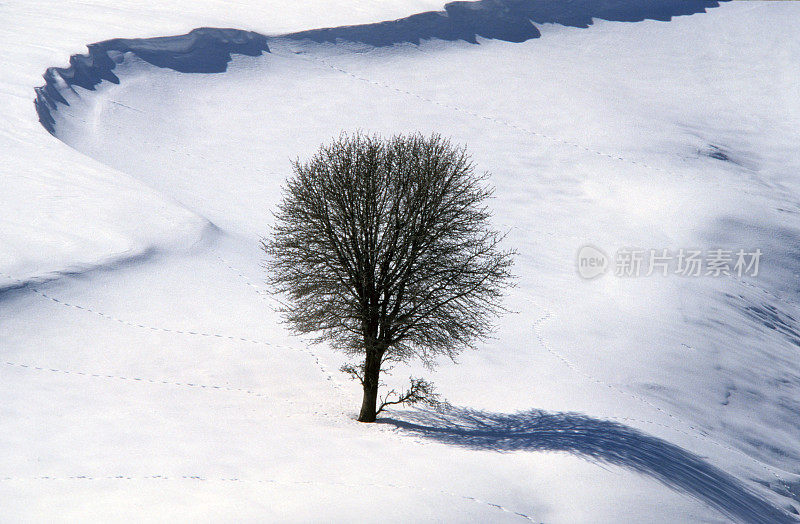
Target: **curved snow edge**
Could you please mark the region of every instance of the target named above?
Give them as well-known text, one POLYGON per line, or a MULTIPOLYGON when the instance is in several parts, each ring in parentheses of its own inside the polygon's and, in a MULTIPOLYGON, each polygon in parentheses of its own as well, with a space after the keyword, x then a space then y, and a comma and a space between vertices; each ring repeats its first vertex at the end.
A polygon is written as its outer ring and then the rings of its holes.
POLYGON ((104 80, 119 84, 119 78, 112 72, 123 59, 125 53, 131 53, 151 64, 186 73, 218 73, 226 71, 228 62, 232 60, 232 54, 258 56, 269 50, 266 37, 255 32, 220 28, 198 28, 184 35, 141 39, 114 39, 88 45, 89 54, 77 54, 70 57, 68 68, 49 67, 44 74, 45 85, 35 88, 36 96, 34 103, 40 122, 51 134, 55 134, 55 120, 50 112, 57 109, 57 103, 70 105, 61 94, 61 89, 71 89, 75 85, 92 90, 104 80))
MULTIPOLYGON (((646 2, 639 0, 575 0, 568 2, 557 0, 479 0, 450 2, 440 11, 427 11, 396 20, 367 24, 317 29, 280 35, 285 38, 323 43, 352 42, 376 46, 385 46, 401 43, 419 43, 425 39, 460 40, 476 44, 479 37, 518 43, 542 36, 535 24, 557 24, 584 28, 590 26, 595 18, 623 22, 636 22, 648 19, 668 21, 677 16, 701 13, 727 0, 657 0, 646 2)), ((55 134, 55 120, 51 112, 57 110, 57 103, 69 104, 59 91, 76 85, 91 90, 104 80, 119 84, 119 79, 112 71, 128 52, 156 66, 187 73, 224 73, 234 54, 257 56, 269 51, 268 37, 252 31, 207 27, 196 29, 184 35, 138 39, 113 39, 88 45, 88 54, 71 55, 68 68, 49 67, 44 74, 45 85, 35 88, 36 96, 34 103, 40 122, 51 134, 55 134)))

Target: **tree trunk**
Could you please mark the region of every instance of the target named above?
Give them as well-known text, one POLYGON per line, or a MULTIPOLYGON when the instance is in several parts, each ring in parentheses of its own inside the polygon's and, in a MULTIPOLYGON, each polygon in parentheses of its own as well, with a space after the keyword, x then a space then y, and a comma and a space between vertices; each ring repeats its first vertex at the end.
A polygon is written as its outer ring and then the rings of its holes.
POLYGON ((376 417, 378 394, 379 377, 381 362, 381 356, 379 352, 371 348, 367 350, 364 370, 363 391, 363 398, 362 405, 358 421, 363 422, 375 422, 376 417))

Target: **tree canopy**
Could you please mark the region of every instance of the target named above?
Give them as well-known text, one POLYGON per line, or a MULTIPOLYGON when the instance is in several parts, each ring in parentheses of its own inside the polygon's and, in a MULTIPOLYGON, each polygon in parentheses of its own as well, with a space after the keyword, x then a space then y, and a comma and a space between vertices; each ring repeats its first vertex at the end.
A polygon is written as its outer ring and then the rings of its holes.
POLYGON ((437 135, 398 135, 386 140, 376 136, 342 134, 338 139, 322 147, 308 162, 293 161, 293 176, 286 182, 271 237, 263 241, 271 288, 289 298, 284 313, 290 328, 301 334, 314 333, 317 341, 330 341, 349 354, 365 356, 358 375, 364 387, 366 408, 362 405, 360 420, 370 421, 375 419, 378 378, 382 364, 417 357, 430 366, 437 355, 453 356, 491 333, 493 318, 499 313, 504 289, 509 286, 513 252, 499 248, 504 236, 491 228, 487 202, 493 191, 487 184, 488 174, 477 174, 466 150, 437 135))

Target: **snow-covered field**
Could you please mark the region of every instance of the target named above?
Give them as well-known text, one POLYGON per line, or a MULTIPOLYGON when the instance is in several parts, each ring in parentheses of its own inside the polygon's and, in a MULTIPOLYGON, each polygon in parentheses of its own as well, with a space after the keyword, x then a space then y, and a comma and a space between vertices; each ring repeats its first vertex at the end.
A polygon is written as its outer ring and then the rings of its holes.
POLYGON ((669 21, 614 22, 600 19, 587 28, 536 23, 542 37, 519 42, 479 38, 479 44, 435 39, 384 47, 269 37, 270 52, 257 57, 235 55, 224 74, 193 74, 155 67, 132 55, 114 69, 121 83, 60 91, 69 103, 54 109, 55 137, 39 124, 31 101, 45 71, 102 39, 177 35, 202 26, 243 28, 267 35, 397 18, 442 7, 440 2, 264 2, 34 2, 0 1, 0 166, 0 414, 0 520, 155 520, 661 522, 778 521, 800 510, 800 222, 797 195, 800 186, 799 5, 792 2, 734 2, 669 21), (469 147, 479 168, 493 173, 495 221, 516 249, 518 282, 493 340, 434 371, 398 367, 386 381, 403 381, 411 371, 432 379, 455 409, 445 414, 395 410, 374 426, 354 422, 360 389, 337 371, 343 356, 288 335, 264 289, 258 238, 267 231, 291 158, 307 156, 341 130, 376 132, 437 131, 469 147), (575 271, 576 252, 586 243, 602 248, 762 250, 761 269, 756 277, 603 277, 586 282, 575 271))

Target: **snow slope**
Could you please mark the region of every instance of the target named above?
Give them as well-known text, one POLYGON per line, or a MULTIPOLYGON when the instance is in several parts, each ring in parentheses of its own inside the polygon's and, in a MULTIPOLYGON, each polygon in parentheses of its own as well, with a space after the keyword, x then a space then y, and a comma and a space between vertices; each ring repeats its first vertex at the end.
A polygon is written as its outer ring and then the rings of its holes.
MULTIPOLYGON (((70 105, 53 110, 55 138, 39 125, 31 101, 41 73, 92 43, 111 38, 174 35, 202 26, 233 27, 271 35, 318 27, 373 22, 442 7, 434 2, 363 4, 360 10, 333 2, 278 7, 260 2, 186 4, 178 13, 156 3, 60 3, 56 5, 4 2, 0 5, 2 45, 3 177, 0 279, 3 405, 0 474, 5 519, 63 518, 249 520, 406 520, 575 522, 778 521, 800 506, 797 331, 797 133, 798 129, 796 6, 789 3, 732 3, 669 21, 620 22, 574 18, 535 26, 542 38, 408 43, 372 48, 369 27, 268 38, 269 54, 234 57, 224 74, 191 74, 158 67, 130 55, 113 69, 120 82, 60 91, 70 105), (263 287, 257 238, 265 233, 291 158, 307 155, 341 129, 379 132, 438 131, 466 144, 497 186, 496 222, 509 230, 508 244, 517 248, 519 282, 494 340, 430 375, 457 409, 445 414, 397 411, 372 428, 351 421, 359 392, 337 372, 341 356, 287 336, 263 287), (759 247, 765 252, 762 273, 755 279, 661 277, 583 281, 574 273, 574 253, 587 242, 604 248, 759 247), (360 41, 331 44, 330 34, 360 41)), ((394 369, 391 384, 419 369, 394 369)))

